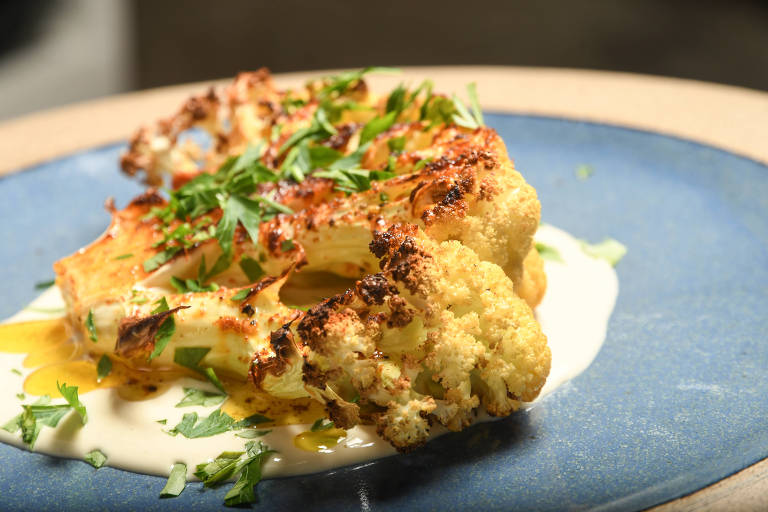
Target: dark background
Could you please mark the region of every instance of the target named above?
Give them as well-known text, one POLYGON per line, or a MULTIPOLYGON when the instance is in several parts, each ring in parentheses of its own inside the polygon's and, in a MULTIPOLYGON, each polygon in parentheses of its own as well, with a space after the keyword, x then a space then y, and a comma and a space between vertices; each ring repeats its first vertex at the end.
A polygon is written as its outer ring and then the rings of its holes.
POLYGON ((67 18, 80 39, 94 31, 93 41, 80 41, 81 50, 71 51, 49 64, 62 66, 61 79, 50 78, 52 92, 40 91, 27 109, 15 102, 11 115, 49 106, 53 102, 64 103, 117 92, 227 76, 264 65, 277 72, 372 65, 419 65, 482 64, 567 67, 636 72, 704 80, 768 90, 768 2, 753 0, 729 1, 637 0, 437 1, 391 0, 372 2, 344 0, 318 2, 291 0, 271 1, 248 0, 208 1, 130 0, 111 2, 96 0, 31 0, 0 3, 0 96, 4 79, 13 85, 13 77, 3 76, 6 61, 52 33, 55 20, 67 18), (82 74, 95 77, 69 93, 66 78, 80 58, 85 61, 82 74), (50 101, 41 103, 39 96, 48 96, 50 101))

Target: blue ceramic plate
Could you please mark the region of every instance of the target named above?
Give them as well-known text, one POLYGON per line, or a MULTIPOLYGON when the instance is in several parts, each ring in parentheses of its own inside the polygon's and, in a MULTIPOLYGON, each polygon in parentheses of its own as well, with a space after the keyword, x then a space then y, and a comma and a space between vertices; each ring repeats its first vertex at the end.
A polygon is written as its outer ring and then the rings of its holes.
MULTIPOLYGON (((620 293, 604 347, 590 368, 530 411, 441 438, 413 454, 309 476, 263 481, 258 488, 260 510, 316 509, 553 510, 573 509, 638 510, 690 493, 768 456, 768 343, 768 168, 754 161, 684 140, 611 126, 537 117, 489 114, 487 121, 501 133, 519 169, 539 191, 545 221, 596 242, 608 235, 622 241, 630 251, 618 267, 620 293), (575 175, 576 167, 590 164, 595 175, 582 182, 575 175)), ((62 158, 0 180, 0 284, 0 316, 8 316, 34 297, 33 283, 52 277, 51 263, 99 236, 109 219, 101 204, 111 194, 121 206, 141 189, 118 172, 117 161, 122 145, 111 145, 62 158)), ((212 491, 193 483, 178 499, 156 499, 165 479, 105 468, 97 471, 81 461, 57 459, 0 444, 0 510, 204 510, 220 508, 226 488, 212 491)))

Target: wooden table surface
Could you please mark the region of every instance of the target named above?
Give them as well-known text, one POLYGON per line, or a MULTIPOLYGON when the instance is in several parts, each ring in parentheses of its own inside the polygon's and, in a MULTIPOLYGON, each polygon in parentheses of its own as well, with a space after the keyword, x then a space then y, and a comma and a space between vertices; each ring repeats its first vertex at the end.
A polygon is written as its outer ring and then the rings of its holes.
MULTIPOLYGON (((621 125, 682 137, 725 149, 768 164, 768 93, 735 87, 694 81, 633 74, 545 68, 481 67, 431 67, 405 68, 403 74, 396 76, 372 76, 368 80, 374 89, 384 90, 403 80, 415 82, 428 77, 434 80, 437 91, 462 91, 467 81, 477 81, 481 104, 486 110, 562 117, 621 125)), ((22 170, 26 167, 82 149, 125 139, 141 124, 173 113, 189 94, 199 92, 212 83, 198 83, 156 89, 105 98, 29 115, 0 124, 0 175, 22 170)), ((768 458, 738 473, 693 494, 651 509, 656 512, 703 511, 768 511, 768 458)), ((293 73, 274 76, 279 87, 296 86, 319 73, 293 73)))

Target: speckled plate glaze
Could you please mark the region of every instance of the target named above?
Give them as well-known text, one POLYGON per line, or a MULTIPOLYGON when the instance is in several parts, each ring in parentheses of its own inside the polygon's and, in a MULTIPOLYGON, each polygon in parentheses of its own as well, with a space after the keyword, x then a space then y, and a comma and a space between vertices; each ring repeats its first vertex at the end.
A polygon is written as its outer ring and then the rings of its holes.
MULTIPOLYGON (((518 168, 538 190, 543 206, 543 220, 595 242, 609 235, 626 244, 630 252, 618 266, 620 293, 604 347, 589 370, 526 412, 440 438, 419 451, 322 474, 264 481, 259 485, 257 510, 346 510, 638 510, 690 493, 768 456, 768 343, 768 168, 752 160, 684 140, 606 125, 515 115, 487 115, 487 122, 501 133, 518 168), (575 169, 583 163, 592 166, 595 174, 584 182, 576 178, 575 169)), ((111 194, 121 206, 141 188, 119 175, 116 164, 121 144, 70 155, 0 180, 0 284, 0 315, 8 316, 34 297, 33 283, 52 277, 51 263, 99 236, 109 218, 100 205, 111 194)), ((0 444, 0 510, 219 510, 227 489, 207 490, 194 483, 177 499, 157 500, 164 479, 104 467, 97 471, 81 461, 58 459, 0 444)))

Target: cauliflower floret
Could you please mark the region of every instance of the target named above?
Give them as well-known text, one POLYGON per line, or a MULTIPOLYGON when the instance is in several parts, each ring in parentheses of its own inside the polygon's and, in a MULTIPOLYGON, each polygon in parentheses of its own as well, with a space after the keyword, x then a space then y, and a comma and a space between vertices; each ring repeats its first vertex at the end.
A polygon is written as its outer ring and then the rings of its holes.
MULTIPOLYGON (((400 450, 406 451, 427 441, 430 421, 437 421, 454 431, 470 425, 474 411, 482 402, 491 415, 506 415, 517 409, 522 401, 536 397, 548 376, 551 355, 544 336, 527 303, 515 294, 513 283, 499 266, 480 260, 474 252, 456 241, 434 242, 416 226, 397 225, 374 235, 370 250, 380 260, 381 272, 358 281, 355 287, 310 309, 291 329, 298 348, 289 359, 294 368, 303 367, 303 386, 312 396, 328 405, 329 415, 350 427, 350 411, 359 407, 352 400, 356 394, 361 405, 375 408, 370 414, 380 434, 400 450)), ((254 360, 255 376, 269 369, 258 361, 254 360)))

